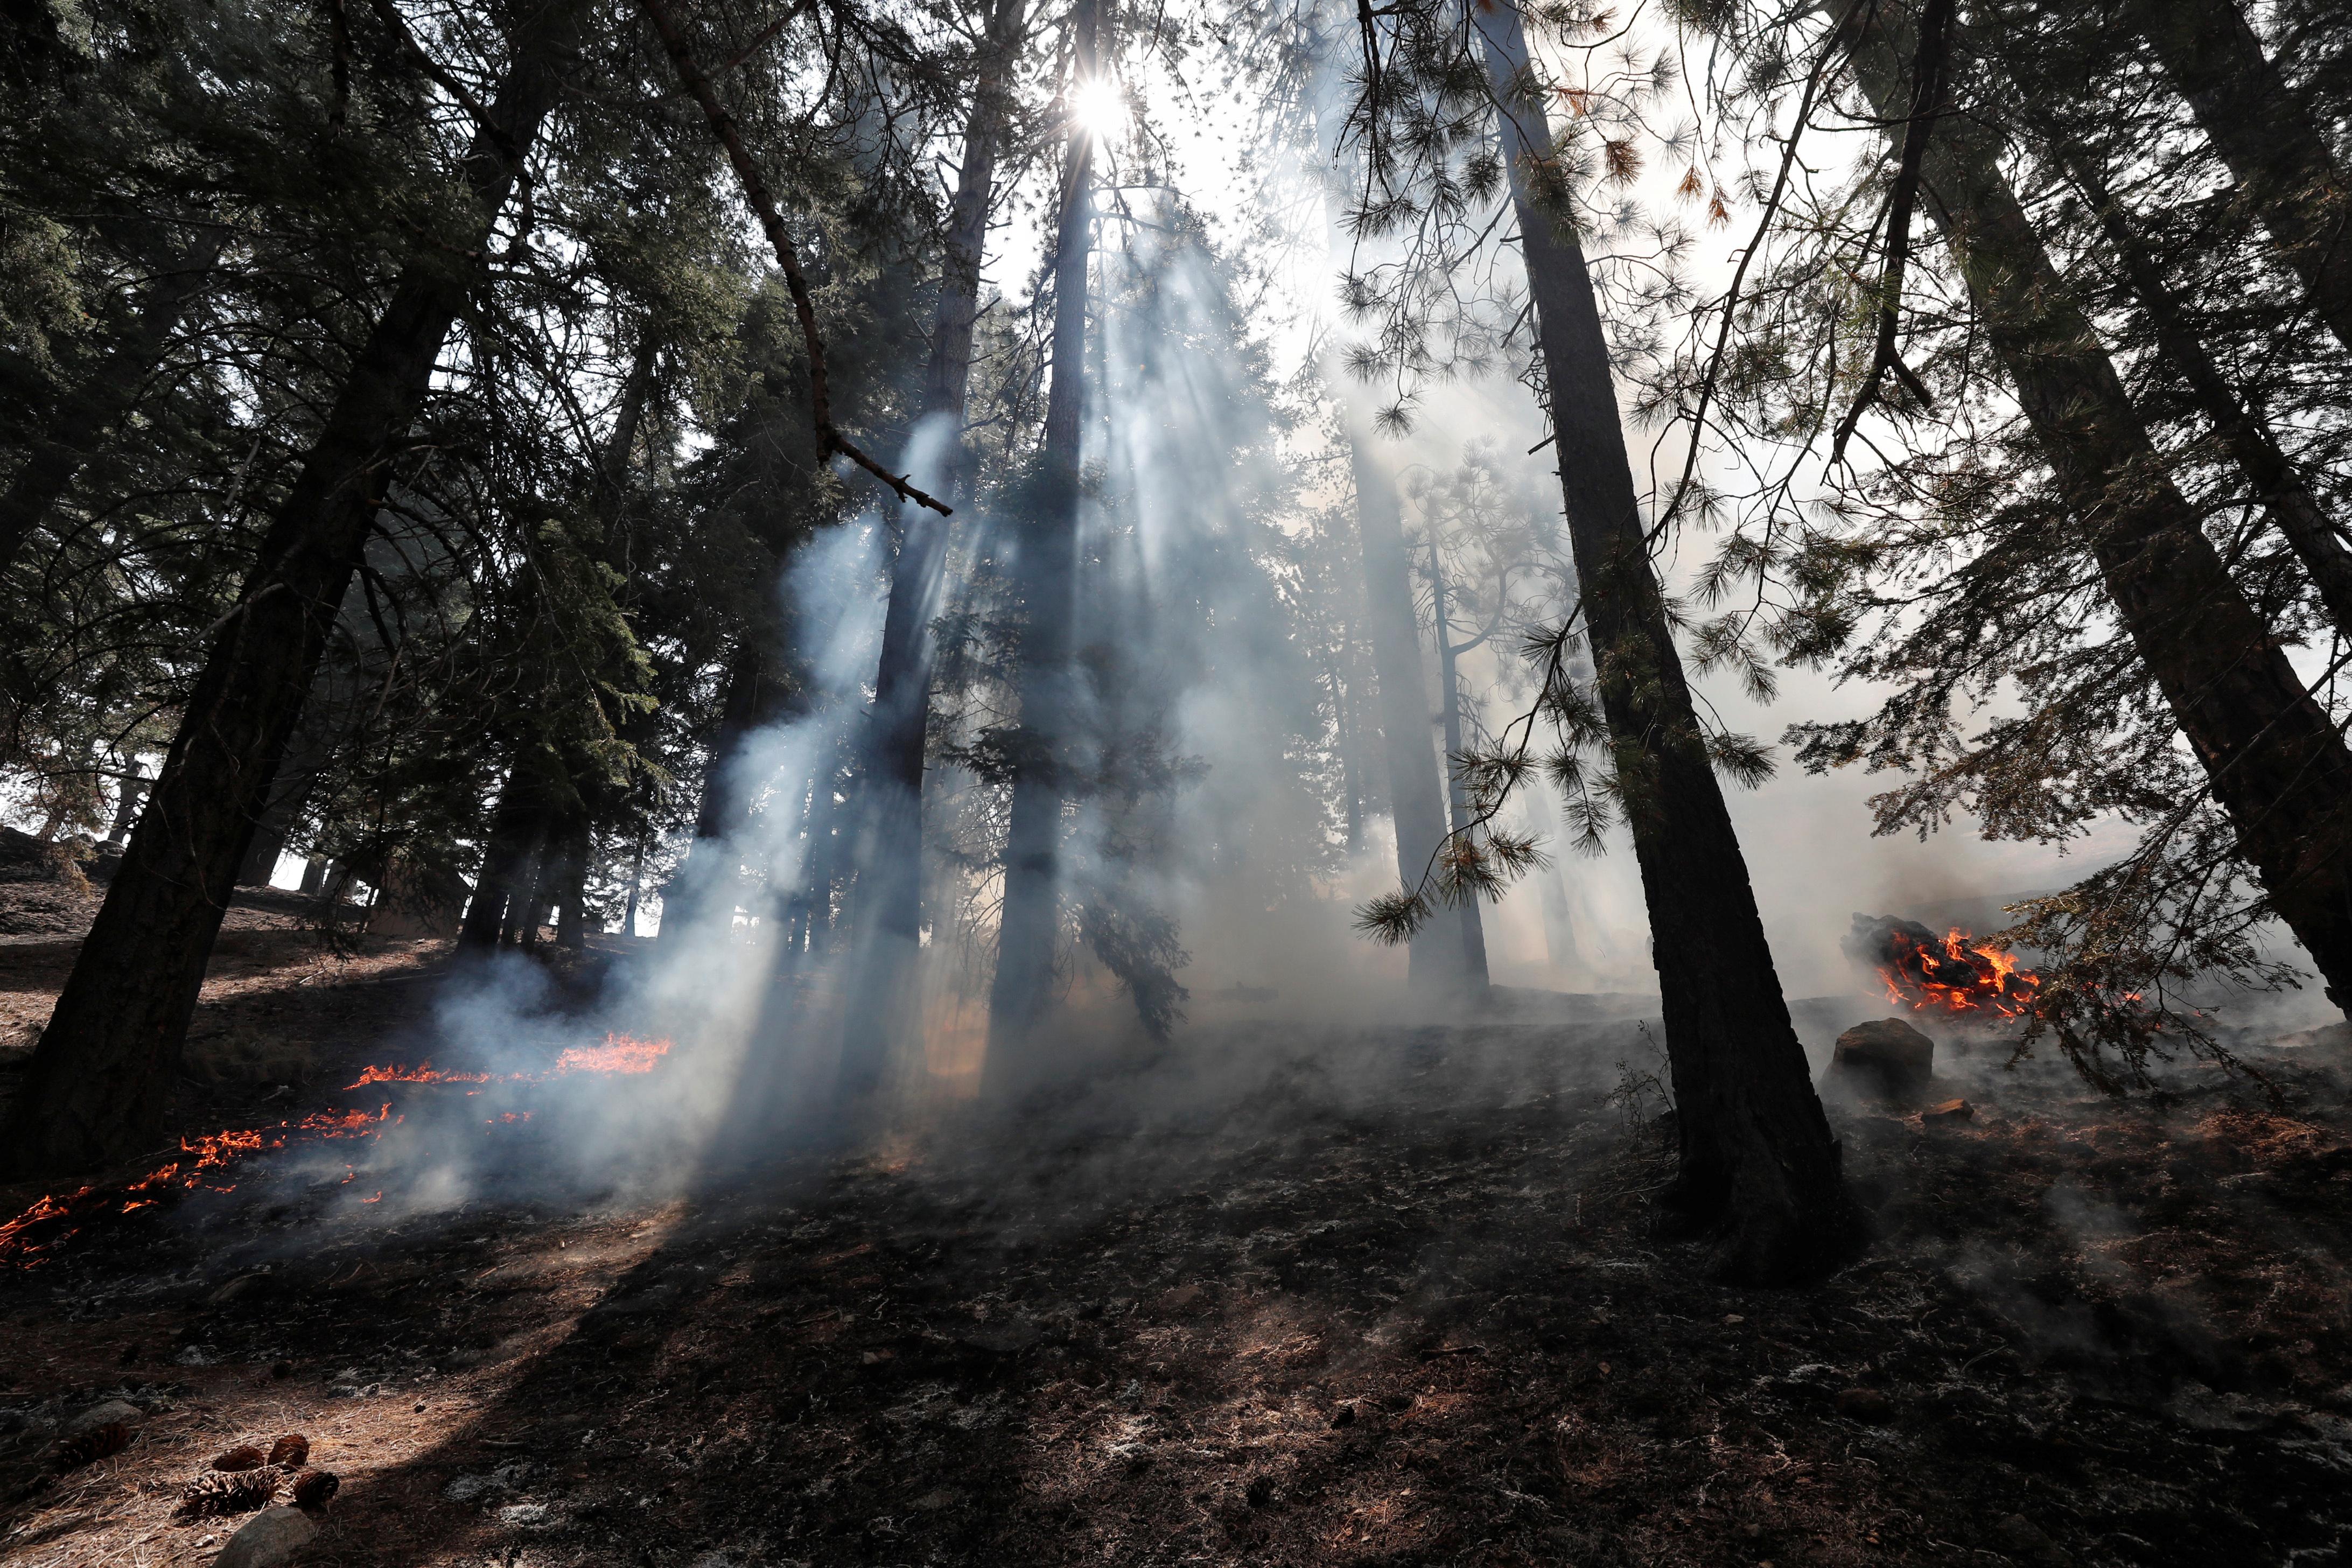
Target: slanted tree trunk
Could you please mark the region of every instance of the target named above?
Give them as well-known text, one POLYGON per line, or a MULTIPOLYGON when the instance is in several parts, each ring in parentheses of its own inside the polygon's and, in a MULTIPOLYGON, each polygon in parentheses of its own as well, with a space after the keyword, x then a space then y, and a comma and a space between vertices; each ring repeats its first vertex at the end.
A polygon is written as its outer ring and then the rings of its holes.
MULTIPOLYGON (((2337 1006, 2352 1006, 2352 752, 2299 678, 2202 531, 2197 513, 2169 479, 2118 374, 2000 173, 1994 139, 1974 121, 1954 114, 1939 121, 1922 164, 1930 211, 1944 233, 1992 348, 2089 542, 2111 605, 2204 768, 2271 904, 2315 960, 2337 1006)), ((1850 25, 1846 41, 1860 86, 1882 116, 1904 102, 1908 24, 1888 6, 1850 25)))
MULTIPOLYGON (((905 505, 885 619, 864 779, 865 852, 856 895, 859 948, 845 1025, 840 1089, 853 1098, 878 1088, 890 1042, 919 1022, 924 778, 933 665, 931 625, 937 616, 947 553, 948 520, 919 505, 905 505)), ((970 489, 962 438, 988 223, 1011 99, 1011 71, 1024 32, 1027 0, 997 0, 991 13, 951 208, 920 417, 919 438, 940 446, 940 490, 960 507, 970 489)))
POLYGON ((1503 144, 1546 373, 1570 543, 1649 915, 1676 1109, 1681 1164, 1667 1204, 1687 1220, 1727 1226, 1726 1271, 1749 1279, 1790 1279, 1820 1272, 1844 1256, 1855 1234, 1854 1214, 1842 1186, 1839 1154, 1793 1030, 1741 850, 1698 722, 1649 554, 1621 426, 1605 338, 1585 259, 1573 231, 1535 196, 1536 165, 1554 155, 1543 86, 1531 73, 1517 0, 1471 10, 1501 116, 1503 144))
POLYGON ((496 219, 512 190, 520 159, 552 106, 585 7, 573 0, 531 11, 514 39, 510 66, 460 168, 464 225, 415 253, 347 374, 318 438, 274 516, 236 604, 215 637, 152 795, 39 1044, 0 1144, 0 1160, 19 1172, 86 1168, 148 1148, 162 1125, 198 989, 237 872, 377 511, 383 468, 410 427, 496 219))
MULTIPOLYGON (((1472 815, 1465 783, 1454 761, 1463 753, 1464 742, 1456 647, 1452 643, 1448 585, 1434 534, 1429 541, 1434 635, 1439 655, 1442 721, 1445 749, 1449 818, 1453 833, 1465 832, 1472 815)), ((1483 996, 1489 985, 1488 962, 1479 900, 1475 897, 1465 899, 1456 912, 1461 936, 1465 990, 1471 997, 1483 996)))
POLYGON ((2248 211, 2270 232, 2281 261, 2301 279, 2316 313, 2343 345, 2352 349, 2352 185, 2332 158, 2328 140, 2302 96, 2286 81, 2234 0, 2135 0, 2132 16, 2164 70, 2236 179, 2248 211))
MULTIPOLYGON (((1051 1000, 1060 903, 1059 859, 1065 793, 1059 767, 1076 703, 1072 661, 1080 488, 1079 460, 1091 243, 1093 135, 1074 119, 1067 134, 1055 261, 1055 296, 1052 365, 1035 512, 1020 543, 1019 570, 1024 605, 1020 730, 1004 866, 998 959, 992 990, 987 1077, 996 1088, 1018 1081, 1019 1067, 1010 1059, 1039 1022, 1051 1000)), ((1098 68, 1099 0, 1076 0, 1073 11, 1072 85, 1091 80, 1098 68)))
POLYGON ((2061 146, 2061 156, 2092 207, 2131 292, 2154 331, 2158 355, 2174 374, 2188 386, 2221 443, 2252 488, 2269 521, 2304 566, 2336 628, 2352 634, 2352 550, 2267 426, 2243 403, 2195 331, 2121 205, 2077 148, 2061 146))
POLYGON ((28 457, 0 497, 0 570, 14 562, 32 531, 62 500, 83 468, 114 435, 149 380, 189 305, 208 288, 228 230, 215 226, 182 252, 151 281, 124 335, 56 405, 48 426, 32 437, 28 457))

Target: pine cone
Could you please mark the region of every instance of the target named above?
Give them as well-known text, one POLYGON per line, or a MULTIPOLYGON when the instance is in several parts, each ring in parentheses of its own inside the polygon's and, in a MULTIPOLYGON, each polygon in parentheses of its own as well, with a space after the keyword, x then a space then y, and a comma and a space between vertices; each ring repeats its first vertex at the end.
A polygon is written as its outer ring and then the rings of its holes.
POLYGON ((310 1443, 304 1434, 291 1433, 278 1436, 268 1454, 268 1463, 289 1469, 299 1469, 307 1463, 310 1443))
POLYGON ((306 1509, 323 1508, 340 1489, 340 1479, 333 1472, 313 1469, 304 1471, 294 1479, 292 1489, 292 1500, 296 1506, 306 1509))
POLYGON ((125 1423, 112 1422, 93 1427, 62 1442, 54 1456, 55 1468, 61 1473, 78 1468, 121 1451, 130 1442, 130 1428, 125 1423))
POLYGON ((251 1445, 240 1445, 225 1451, 211 1461, 210 1469, 219 1472, 239 1472, 260 1468, 265 1463, 265 1457, 257 1447, 251 1445))
POLYGON ((269 1504, 282 1479, 278 1471, 266 1468, 241 1471, 210 1471, 191 1481, 184 1489, 178 1511, 185 1516, 212 1516, 250 1511, 269 1504))

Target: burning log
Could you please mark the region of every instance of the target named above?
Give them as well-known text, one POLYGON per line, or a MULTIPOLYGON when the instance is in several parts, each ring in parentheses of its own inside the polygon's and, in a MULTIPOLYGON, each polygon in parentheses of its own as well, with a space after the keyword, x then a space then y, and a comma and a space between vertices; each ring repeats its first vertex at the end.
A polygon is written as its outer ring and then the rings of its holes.
POLYGON ((2042 984, 2034 972, 2020 968, 2013 954, 1979 942, 1955 925, 1940 937, 1920 923, 1888 915, 1872 916, 1856 913, 1843 945, 1848 954, 1874 967, 1891 1002, 1922 1011, 1992 1020, 2022 1018, 2032 1012, 2042 984))

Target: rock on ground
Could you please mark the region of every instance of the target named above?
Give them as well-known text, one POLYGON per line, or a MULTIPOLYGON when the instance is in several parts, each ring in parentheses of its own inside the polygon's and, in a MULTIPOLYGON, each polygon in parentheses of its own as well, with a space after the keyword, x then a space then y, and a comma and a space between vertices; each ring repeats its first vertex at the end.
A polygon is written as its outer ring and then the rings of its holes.
POLYGON ((1886 1018, 1856 1025, 1837 1037, 1830 1070, 1832 1077, 1845 1079, 1868 1091, 1907 1097, 1926 1089, 1932 1077, 1934 1044, 1929 1038, 1900 1019, 1886 1018))
POLYGON ((318 1535, 316 1525, 299 1510, 279 1506, 265 1510, 241 1527, 214 1560, 213 1568, 275 1568, 289 1560, 318 1535))

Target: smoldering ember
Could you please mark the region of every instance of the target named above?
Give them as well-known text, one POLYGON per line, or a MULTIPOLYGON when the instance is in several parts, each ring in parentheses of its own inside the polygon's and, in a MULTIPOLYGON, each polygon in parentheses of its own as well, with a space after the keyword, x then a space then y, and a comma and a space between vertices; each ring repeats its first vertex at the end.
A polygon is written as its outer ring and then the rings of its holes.
POLYGON ((925 1568, 952 1564, 2185 1568, 2352 1562, 2352 15, 2323 0, 1970 5, 1943 0, 7 0, 0 38, 0 1562, 34 1568, 925 1568))

